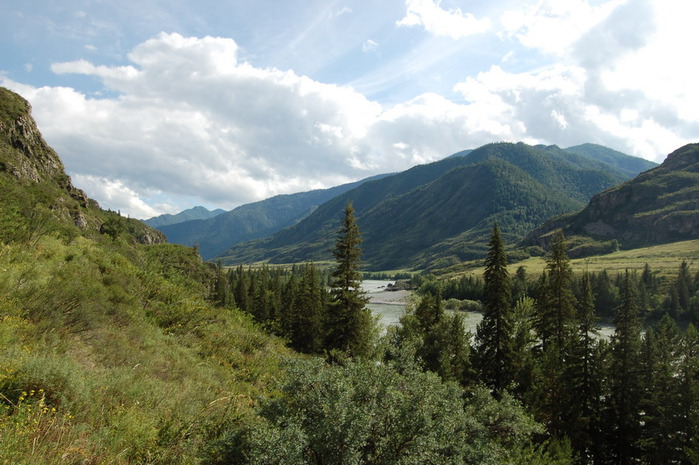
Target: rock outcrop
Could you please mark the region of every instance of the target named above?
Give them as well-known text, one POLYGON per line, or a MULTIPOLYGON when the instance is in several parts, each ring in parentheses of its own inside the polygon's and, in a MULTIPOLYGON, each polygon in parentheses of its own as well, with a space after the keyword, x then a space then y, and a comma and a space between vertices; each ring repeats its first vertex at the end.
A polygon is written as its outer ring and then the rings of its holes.
POLYGON ((632 180, 593 196, 586 208, 579 212, 554 219, 534 231, 525 239, 524 243, 542 245, 553 230, 562 229, 567 236, 582 235, 598 240, 617 239, 622 247, 636 247, 699 238, 699 144, 689 144, 671 153, 661 165, 642 173, 632 180))

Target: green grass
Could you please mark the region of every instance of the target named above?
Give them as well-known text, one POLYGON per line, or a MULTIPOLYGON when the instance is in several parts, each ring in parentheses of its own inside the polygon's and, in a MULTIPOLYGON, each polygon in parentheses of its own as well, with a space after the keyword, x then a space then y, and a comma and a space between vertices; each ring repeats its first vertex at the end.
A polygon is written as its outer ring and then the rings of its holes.
MULTIPOLYGON (((607 254, 571 260, 571 266, 574 272, 598 272, 604 270, 612 273, 636 270, 642 271, 646 263, 660 276, 676 277, 680 265, 683 260, 688 262, 691 269, 696 269, 699 264, 699 240, 690 240, 641 248, 619 251, 607 254)), ((513 274, 520 266, 524 266, 530 276, 537 276, 541 274, 546 265, 545 257, 531 257, 508 265, 509 273, 513 274)), ((482 260, 463 264, 463 269, 446 273, 444 277, 452 277, 471 274, 482 276, 483 272, 482 260)))
POLYGON ((31 248, 22 243, 0 244, 0 439, 0 463, 169 463, 199 463, 206 454, 210 443, 230 424, 251 415, 256 400, 281 376, 279 360, 290 355, 281 342, 262 333, 247 317, 232 309, 216 309, 205 299, 209 269, 191 249, 165 244, 150 246, 125 245, 107 238, 98 241, 81 237, 70 240, 42 235, 31 248))

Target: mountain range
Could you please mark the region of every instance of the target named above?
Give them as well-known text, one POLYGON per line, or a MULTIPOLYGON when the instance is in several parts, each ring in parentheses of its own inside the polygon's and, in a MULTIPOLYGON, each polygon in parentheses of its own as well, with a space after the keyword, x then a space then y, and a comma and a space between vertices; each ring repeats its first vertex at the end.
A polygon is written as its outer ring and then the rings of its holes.
POLYGON ((220 209, 216 209, 211 211, 202 206, 195 206, 195 207, 188 209, 176 214, 164 214, 149 219, 143 220, 144 223, 154 228, 156 228, 188 221, 209 219, 224 213, 227 211, 220 209))
POLYGON ((207 219, 198 219, 154 227, 164 233, 170 242, 188 246, 197 246, 202 257, 207 260, 214 258, 223 253, 226 249, 235 244, 268 236, 282 229, 293 225, 313 212, 315 208, 329 200, 368 181, 383 178, 385 174, 331 188, 286 195, 280 195, 261 201, 243 205, 232 210, 207 219))
POLYGON ((352 202, 364 240, 363 246, 365 266, 373 270, 402 268, 425 269, 446 266, 453 262, 482 257, 492 223, 497 221, 506 240, 514 243, 552 216, 580 210, 594 194, 628 180, 630 176, 652 167, 653 163, 590 144, 564 149, 554 146, 532 146, 522 143, 497 143, 462 152, 433 163, 417 166, 405 171, 363 184, 331 199, 297 224, 264 239, 233 246, 220 257, 224 264, 269 260, 274 263, 286 263, 310 260, 320 261, 329 259, 345 203, 352 202))

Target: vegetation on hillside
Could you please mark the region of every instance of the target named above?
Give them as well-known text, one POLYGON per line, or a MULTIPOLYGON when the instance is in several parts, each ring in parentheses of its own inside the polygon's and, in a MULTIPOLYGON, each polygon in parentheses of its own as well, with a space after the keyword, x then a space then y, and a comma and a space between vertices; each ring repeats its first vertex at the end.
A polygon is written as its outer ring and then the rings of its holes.
POLYGON ((575 254, 579 256, 593 255, 608 251, 609 245, 629 249, 664 243, 695 239, 699 234, 699 144, 689 144, 671 153, 661 165, 645 172, 634 179, 595 195, 584 209, 577 213, 554 218, 528 235, 523 244, 545 244, 555 230, 561 229, 567 236, 576 236, 579 246, 575 254))
POLYGON ((419 269, 441 268, 460 261, 480 258, 485 252, 491 225, 495 220, 500 225, 504 238, 510 242, 520 240, 533 228, 552 216, 580 209, 594 193, 617 184, 628 178, 617 168, 589 157, 566 152, 556 147, 532 147, 525 144, 488 144, 461 156, 452 157, 364 184, 325 203, 303 221, 269 238, 235 246, 220 257, 226 265, 266 260, 275 263, 287 263, 328 260, 335 231, 339 226, 341 208, 348 199, 355 207, 359 224, 364 234, 365 268, 373 270, 408 268, 419 269))
POLYGON ((30 121, 27 104, 11 94, 0 99, 0 154, 0 463, 63 464, 426 464, 544 464, 695 463, 699 455, 699 336, 691 321, 699 318, 699 275, 684 261, 670 280, 663 281, 648 265, 641 273, 573 275, 564 236, 556 235, 541 276, 528 277, 524 268, 508 273, 506 247, 498 227, 491 228, 484 279, 470 277, 445 283, 419 275, 423 297, 382 337, 375 331, 359 287, 360 224, 350 203, 338 212, 344 224, 335 231, 335 269, 329 277, 310 264, 284 269, 230 269, 203 262, 195 249, 160 242, 162 237, 143 224, 101 209, 71 185, 56 155, 49 150, 30 121), (487 311, 474 343, 459 314, 445 311, 442 299, 455 297, 482 301, 487 311), (598 338, 597 314, 613 314, 616 330, 610 340, 598 338), (652 311, 660 318, 643 332, 642 322, 652 311))

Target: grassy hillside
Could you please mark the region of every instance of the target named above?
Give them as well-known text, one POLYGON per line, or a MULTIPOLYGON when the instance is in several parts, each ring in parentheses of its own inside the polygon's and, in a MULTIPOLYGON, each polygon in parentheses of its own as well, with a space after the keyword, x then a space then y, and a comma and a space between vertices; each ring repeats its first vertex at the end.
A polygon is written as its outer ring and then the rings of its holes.
POLYGON ((101 209, 81 191, 72 186, 56 153, 46 145, 29 113, 27 101, 4 89, 0 93, 0 463, 16 464, 113 463, 198 463, 211 454, 212 442, 234 421, 240 421, 250 414, 257 398, 279 376, 278 359, 289 354, 281 342, 262 333, 247 317, 234 310, 215 309, 207 299, 213 271, 192 249, 163 243, 163 235, 141 223, 101 209))
MULTIPOLYGON (((682 261, 687 261, 691 267, 696 268, 699 264, 699 239, 618 251, 588 257, 571 259, 571 267, 574 272, 580 273, 585 271, 596 272, 607 271, 613 274, 622 273, 627 270, 641 272, 647 262, 651 265, 654 273, 661 277, 671 278, 675 277, 682 261)), ((524 266, 530 276, 539 276, 546 267, 545 257, 537 256, 517 261, 512 260, 508 267, 509 271, 513 276, 519 266, 524 266)), ((441 270, 440 273, 445 277, 454 276, 466 273, 482 276, 483 272, 482 259, 469 262, 441 270)))

